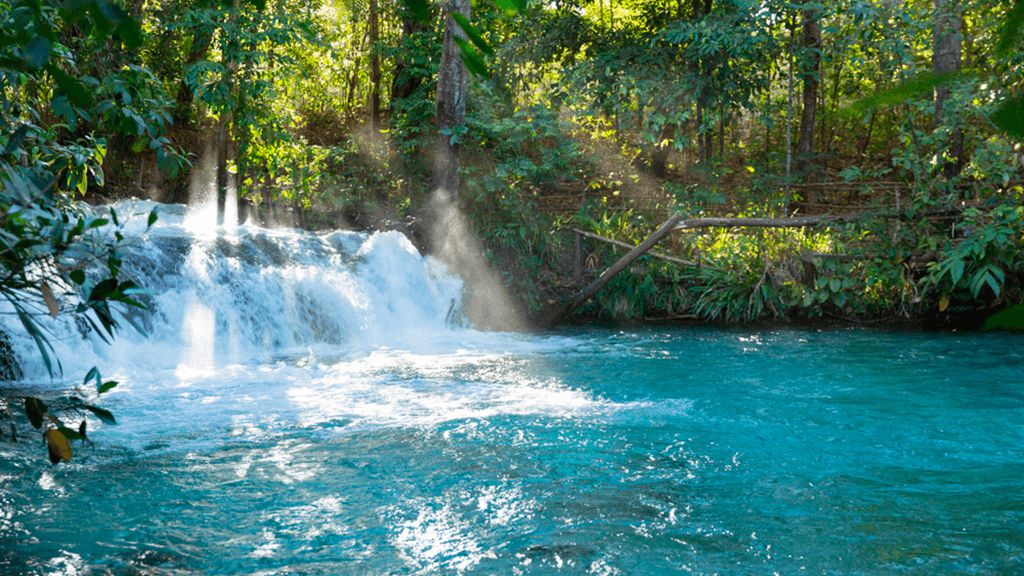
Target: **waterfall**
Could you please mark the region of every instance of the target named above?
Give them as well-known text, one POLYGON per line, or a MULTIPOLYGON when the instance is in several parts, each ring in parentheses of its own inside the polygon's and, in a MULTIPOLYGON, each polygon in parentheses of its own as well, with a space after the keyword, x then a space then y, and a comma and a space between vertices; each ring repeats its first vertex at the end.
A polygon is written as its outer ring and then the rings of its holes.
MULTIPOLYGON (((178 369, 204 370, 228 365, 310 355, 349 357, 382 348, 410 349, 431 344, 439 333, 452 332, 452 318, 461 302, 462 284, 438 259, 422 256, 400 232, 369 233, 339 231, 317 234, 291 229, 266 229, 244 224, 231 231, 219 229, 187 207, 140 201, 115 205, 129 239, 122 275, 151 291, 140 298, 150 310, 139 313, 128 311, 149 335, 145 338, 125 323, 111 346, 102 342, 95 333, 85 334, 70 315, 39 318, 64 366, 65 380, 72 383, 94 364, 109 372, 178 369), (145 232, 147 215, 155 207, 160 220, 145 232)), ((34 344, 11 314, 4 314, 0 319, 28 379, 48 380, 34 344)))

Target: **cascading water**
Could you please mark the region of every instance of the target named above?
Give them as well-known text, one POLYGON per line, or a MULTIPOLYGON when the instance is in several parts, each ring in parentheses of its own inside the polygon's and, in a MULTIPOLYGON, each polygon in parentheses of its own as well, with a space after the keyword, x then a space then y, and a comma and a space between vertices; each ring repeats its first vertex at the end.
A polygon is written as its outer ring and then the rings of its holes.
MULTIPOLYGON (((34 434, 0 441, 0 575, 149 576, 348 574, 1012 574, 1024 572, 1024 348, 1014 335, 906 334, 867 330, 723 330, 700 327, 621 330, 591 328, 527 334, 476 331, 456 321, 463 285, 437 261, 419 255, 401 234, 309 234, 288 230, 196 228, 184 209, 161 206, 158 226, 136 240, 124 270, 151 290, 149 313, 138 316, 150 338, 124 329, 112 346, 81 335, 74 322, 60 316, 49 328, 71 384, 93 364, 121 384, 101 399, 120 421, 109 427, 87 415, 95 448, 78 445, 72 461, 52 467, 34 434)), ((49 384, 16 324, 8 328, 31 381, 49 384)), ((151 204, 139 204, 143 217, 127 226, 141 232, 151 204)))
MULTIPOLYGON (((148 212, 156 207, 160 219, 152 229, 131 240, 122 274, 148 289, 152 295, 142 297, 151 312, 136 315, 150 337, 134 333, 127 323, 111 347, 101 344, 95 336, 83 339, 70 319, 43 323, 53 334, 58 357, 75 360, 72 366, 94 362, 109 370, 204 369, 316 352, 336 357, 354 355, 381 347, 415 348, 451 323, 461 297, 461 280, 448 274, 440 262, 420 255, 402 234, 394 233, 370 234, 343 232, 317 235, 288 230, 267 230, 250 226, 218 228, 205 212, 144 202, 114 207, 123 213, 135 213, 126 225, 129 233, 143 229, 148 212)), ((32 361, 37 355, 31 342, 24 338, 15 346, 32 379, 45 377, 32 361)), ((19 333, 18 325, 9 325, 8 333, 19 333)))

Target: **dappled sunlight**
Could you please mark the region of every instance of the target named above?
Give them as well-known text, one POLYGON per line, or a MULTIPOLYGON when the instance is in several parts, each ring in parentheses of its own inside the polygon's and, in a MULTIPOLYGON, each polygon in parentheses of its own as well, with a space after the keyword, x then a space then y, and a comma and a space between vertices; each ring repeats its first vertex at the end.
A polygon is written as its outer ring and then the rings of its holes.
POLYGON ((198 369, 208 369, 214 366, 216 335, 216 313, 214 309, 204 303, 194 300, 187 305, 182 324, 182 338, 184 345, 181 355, 181 363, 191 368, 198 369))

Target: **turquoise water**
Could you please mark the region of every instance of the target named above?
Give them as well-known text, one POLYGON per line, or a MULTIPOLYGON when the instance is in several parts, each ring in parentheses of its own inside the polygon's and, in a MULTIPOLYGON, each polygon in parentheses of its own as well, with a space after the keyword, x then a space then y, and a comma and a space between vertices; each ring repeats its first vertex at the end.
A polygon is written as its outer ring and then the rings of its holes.
POLYGON ((858 329, 742 331, 703 328, 571 329, 534 336, 455 331, 418 349, 383 348, 354 355, 296 354, 202 370, 171 368, 127 375, 110 405, 123 423, 96 431, 97 447, 81 449, 72 463, 51 468, 39 444, 0 442, 0 573, 6 574, 774 574, 1016 574, 1024 572, 1024 343, 1020 336, 899 333, 858 329))

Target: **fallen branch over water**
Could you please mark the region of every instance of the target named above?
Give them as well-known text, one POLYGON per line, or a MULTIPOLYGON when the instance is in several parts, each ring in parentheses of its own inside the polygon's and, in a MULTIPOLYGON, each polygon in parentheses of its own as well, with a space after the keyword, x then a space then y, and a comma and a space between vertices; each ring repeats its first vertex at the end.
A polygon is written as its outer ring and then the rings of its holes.
MULTIPOLYGON (((719 227, 724 228, 758 227, 763 228, 793 228, 849 222, 873 218, 898 218, 902 215, 896 211, 870 211, 850 215, 777 218, 714 217, 685 219, 677 213, 666 221, 640 245, 633 247, 626 243, 579 230, 573 229, 578 234, 626 248, 632 248, 629 252, 603 273, 590 285, 576 296, 569 304, 551 314, 543 324, 543 328, 553 328, 562 322, 595 294, 616 275, 649 250, 658 242, 673 231, 680 230, 719 227)), ((926 211, 925 217, 959 215, 966 205, 926 211)), ((652 252, 652 256, 684 265, 696 267, 695 263, 652 252)), ((826 259, 846 260, 858 258, 846 255, 813 254, 808 256, 826 259)), ((811 261, 802 259, 805 266, 812 265, 811 261)))
POLYGON ((562 322, 580 306, 595 294, 616 275, 649 250, 659 241, 673 231, 678 223, 683 217, 677 214, 672 216, 645 240, 620 259, 603 273, 589 286, 577 295, 570 304, 552 314, 541 326, 547 328, 553 328, 562 322))

